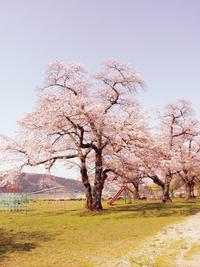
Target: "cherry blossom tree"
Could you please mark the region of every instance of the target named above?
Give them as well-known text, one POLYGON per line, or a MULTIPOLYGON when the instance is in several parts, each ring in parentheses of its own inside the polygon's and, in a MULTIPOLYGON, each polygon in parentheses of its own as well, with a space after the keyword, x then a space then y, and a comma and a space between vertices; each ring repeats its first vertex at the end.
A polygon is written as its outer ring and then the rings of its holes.
POLYGON ((199 175, 200 171, 199 167, 200 161, 200 127, 199 122, 191 118, 191 120, 187 122, 188 127, 190 127, 190 131, 179 140, 179 145, 177 146, 176 153, 176 162, 180 171, 178 175, 184 184, 185 185, 186 193, 186 198, 189 200, 195 198, 194 191, 194 189, 195 183, 199 181, 199 175))
MULTIPOLYGON (((91 76, 81 64, 65 64, 62 62, 56 62, 48 66, 46 73, 46 80, 45 85, 39 94, 37 103, 34 111, 28 114, 19 122, 20 128, 18 135, 20 141, 23 145, 11 147, 7 146, 7 151, 9 150, 24 157, 22 167, 27 166, 36 166, 45 164, 46 168, 50 169, 58 160, 63 160, 67 165, 70 159, 78 158, 79 162, 81 176, 86 195, 87 203, 87 207, 91 210, 102 210, 101 198, 105 180, 111 170, 105 166, 106 151, 110 150, 119 145, 118 139, 122 140, 118 135, 119 131, 123 129, 124 136, 127 136, 131 125, 126 125, 123 117, 129 116, 138 110, 134 96, 138 89, 143 86, 143 82, 131 66, 113 61, 104 64, 100 72, 95 75, 91 76), (94 184, 92 193, 91 182, 88 175, 88 165, 94 165, 94 184)), ((137 143, 136 132, 139 129, 135 129, 135 136, 132 137, 132 142, 137 143)), ((141 120, 140 139, 142 136, 142 126, 143 122, 141 120)), ((134 120, 132 123, 132 134, 134 131, 134 120)))
MULTIPOLYGON (((193 144, 196 140, 198 133, 197 126, 198 122, 194 121, 192 108, 190 103, 184 100, 180 100, 175 103, 166 105, 164 112, 159 115, 160 125, 156 132, 152 132, 151 144, 146 151, 145 155, 142 159, 142 164, 144 173, 144 177, 148 177, 156 184, 162 188, 163 192, 163 196, 162 198, 163 202, 171 202, 170 191, 170 186, 172 179, 179 176, 183 178, 186 171, 186 159, 184 162, 183 157, 188 159, 188 155, 192 153, 185 150, 193 148, 193 144)), ((197 160, 195 162, 193 154, 193 160, 187 160, 187 166, 194 166, 193 171, 196 167, 197 160)), ((195 145, 196 152, 194 153, 196 160, 198 157, 198 144, 195 145)), ((198 179, 194 175, 190 175, 190 180, 198 179)), ((190 188, 188 184, 186 188, 190 188)))
POLYGON ((164 178, 164 182, 163 201, 165 202, 172 201, 169 194, 170 190, 170 184, 174 176, 176 176, 182 172, 182 168, 179 163, 177 165, 178 152, 183 141, 184 140, 189 138, 194 135, 193 128, 194 130, 192 119, 192 110, 191 106, 189 102, 184 100, 180 100, 175 103, 166 105, 164 114, 160 115, 161 120, 161 124, 160 137, 157 139, 159 143, 162 150, 163 157, 161 161, 161 173, 164 178))
MULTIPOLYGON (((12 167, 12 177, 17 177, 17 173, 27 166, 35 167, 41 165, 50 170, 58 161, 62 161, 68 169, 78 165, 86 197, 86 207, 90 210, 98 211, 102 209, 101 199, 105 181, 109 177, 117 176, 122 179, 131 181, 137 193, 139 184, 146 176, 163 189, 163 202, 171 201, 170 192, 170 185, 173 178, 178 176, 185 184, 188 198, 192 198, 195 181, 199 179, 200 140, 199 133, 199 124, 194 118, 191 104, 184 100, 180 100, 175 103, 166 105, 164 112, 159 115, 160 123, 159 129, 151 132, 147 123, 147 118, 135 98, 135 95, 145 84, 131 66, 114 61, 105 63, 97 74, 91 75, 83 65, 56 61, 48 66, 46 71, 45 84, 38 94, 38 99, 33 111, 26 115, 19 122, 19 131, 14 139, 1 136, 0 150, 3 154, 2 163, 12 167)), ((9 177, 10 170, 5 170, 1 177, 9 177)))
POLYGON ((116 176, 122 182, 127 182, 132 183, 135 189, 135 197, 139 197, 139 185, 144 177, 144 170, 141 159, 143 159, 148 153, 151 143, 150 133, 147 122, 147 118, 144 112, 142 112, 140 107, 137 103, 133 103, 130 105, 126 105, 123 109, 123 113, 112 118, 112 122, 109 123, 109 127, 113 127, 115 129, 110 132, 115 132, 115 136, 112 136, 112 140, 111 145, 106 148, 104 158, 104 164, 108 170, 116 176))
POLYGON ((93 148, 95 155, 95 175, 93 195, 94 199, 94 205, 95 209, 100 210, 102 209, 101 202, 101 196, 105 180, 107 174, 110 170, 110 168, 104 168, 104 152, 107 148, 110 145, 118 143, 115 137, 119 138, 118 133, 118 129, 122 130, 123 126, 123 120, 119 117, 123 117, 127 110, 136 102, 133 98, 133 93, 137 92, 137 88, 142 86, 144 84, 140 78, 131 67, 124 64, 119 63, 115 62, 108 62, 103 68, 95 77, 99 83, 98 89, 101 106, 101 113, 100 120, 96 120, 95 116, 91 116, 91 112, 85 115, 88 117, 91 129, 95 142, 93 142, 91 147, 93 148), (114 128, 112 121, 116 122, 114 128))

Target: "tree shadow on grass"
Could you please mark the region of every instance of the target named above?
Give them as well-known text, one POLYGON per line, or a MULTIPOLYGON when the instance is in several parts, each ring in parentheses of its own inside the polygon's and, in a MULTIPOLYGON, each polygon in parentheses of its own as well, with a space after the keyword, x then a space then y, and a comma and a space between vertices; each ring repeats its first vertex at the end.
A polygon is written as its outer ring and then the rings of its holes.
POLYGON ((116 204, 98 213, 93 213, 85 211, 85 210, 78 213, 76 215, 80 216, 80 217, 100 215, 100 216, 105 215, 112 214, 114 215, 116 219, 146 217, 157 217, 188 216, 193 215, 200 211, 200 203, 195 201, 187 202, 181 201, 177 202, 173 202, 169 204, 166 204, 158 202, 149 202, 145 201, 145 202, 141 201, 143 202, 138 202, 131 204, 116 204))
POLYGON ((122 213, 122 215, 117 217, 121 219, 124 215, 126 218, 141 217, 160 217, 181 216, 188 216, 196 214, 196 213, 200 212, 200 206, 198 202, 182 202, 166 204, 156 202, 154 203, 150 203, 147 202, 143 203, 137 203, 132 205, 116 206, 111 208, 111 212, 118 213, 122 213), (126 212, 125 216, 122 212, 126 212))
POLYGON ((19 232, 7 231, 3 229, 0 229, 0 262, 4 261, 8 256, 8 254, 16 252, 28 252, 34 249, 38 246, 38 242, 45 242, 52 239, 52 237, 44 233, 38 231, 34 232, 19 232))

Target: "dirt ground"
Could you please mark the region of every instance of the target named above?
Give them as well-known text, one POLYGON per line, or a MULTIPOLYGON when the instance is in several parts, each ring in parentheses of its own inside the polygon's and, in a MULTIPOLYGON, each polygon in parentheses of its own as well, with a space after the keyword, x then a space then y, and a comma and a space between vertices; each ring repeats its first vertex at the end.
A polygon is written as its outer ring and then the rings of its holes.
POLYGON ((200 213, 197 214, 190 216, 186 219, 180 223, 173 224, 163 229, 155 235, 142 241, 140 244, 133 252, 122 259, 113 260, 105 265, 112 267, 172 267, 195 267, 200 266, 200 213))

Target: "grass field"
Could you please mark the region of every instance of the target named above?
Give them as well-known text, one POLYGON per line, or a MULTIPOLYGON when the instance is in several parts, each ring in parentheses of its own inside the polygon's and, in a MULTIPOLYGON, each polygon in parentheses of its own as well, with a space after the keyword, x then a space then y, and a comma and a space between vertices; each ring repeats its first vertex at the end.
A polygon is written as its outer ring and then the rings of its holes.
POLYGON ((84 210, 82 201, 69 201, 65 203, 56 204, 52 202, 41 201, 29 203, 28 214, 0 212, 0 266, 9 267, 50 267, 54 266, 63 267, 95 267, 108 261, 113 258, 121 258, 133 250, 139 243, 143 239, 154 234, 166 225, 180 221, 185 217, 197 213, 200 209, 200 202, 196 200, 195 202, 187 202, 178 200, 173 203, 165 205, 157 202, 150 202, 142 201, 127 205, 122 202, 110 207, 104 203, 105 209, 102 213, 96 214, 90 213, 84 210))

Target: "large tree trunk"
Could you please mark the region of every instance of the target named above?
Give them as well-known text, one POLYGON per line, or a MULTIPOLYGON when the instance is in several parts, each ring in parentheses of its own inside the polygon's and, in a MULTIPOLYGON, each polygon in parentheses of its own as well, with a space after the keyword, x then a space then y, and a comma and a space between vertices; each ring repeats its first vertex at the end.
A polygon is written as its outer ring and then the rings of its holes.
POLYGON ((194 191, 194 187, 195 183, 193 181, 189 181, 185 183, 186 187, 186 199, 189 200, 194 199, 195 198, 194 191))
POLYGON ((156 176, 148 176, 149 178, 153 180, 154 183, 162 188, 163 191, 164 189, 164 182, 156 176))
POLYGON ((134 199, 139 200, 140 199, 139 190, 139 183, 137 181, 133 181, 132 183, 134 187, 135 191, 134 189, 134 199))
POLYGON ((102 174, 103 173, 102 158, 102 152, 100 149, 96 151, 95 160, 95 177, 93 193, 93 210, 96 211, 100 211, 103 209, 101 201, 103 188, 104 186, 104 178, 102 174))
POLYGON ((93 210, 93 200, 91 186, 90 184, 88 175, 86 165, 85 157, 84 157, 82 158, 81 159, 81 166, 80 170, 82 179, 82 181, 84 188, 86 199, 86 208, 91 211, 93 210))
POLYGON ((101 211, 103 209, 101 201, 102 197, 102 193, 104 186, 104 182, 98 179, 96 180, 95 180, 93 192, 93 210, 96 211, 101 211))
POLYGON ((170 197, 170 182, 169 181, 165 181, 163 192, 163 195, 162 200, 164 203, 168 202, 172 202, 172 199, 170 197))
POLYGON ((191 192, 192 196, 193 200, 195 197, 194 191, 195 187, 195 183, 193 182, 191 189, 192 194, 191 192))
MULTIPOLYGON (((164 196, 165 183, 157 176, 156 175, 154 176, 148 176, 149 178, 153 180, 153 181, 156 185, 160 186, 163 192, 163 196, 164 196)), ((163 201, 163 197, 162 198, 163 201)), ((164 201, 165 203, 165 200, 164 201)))

